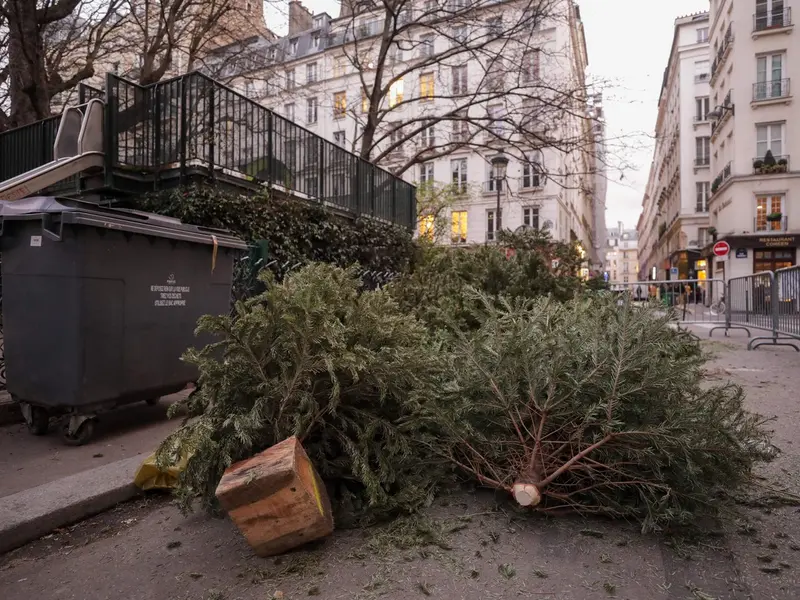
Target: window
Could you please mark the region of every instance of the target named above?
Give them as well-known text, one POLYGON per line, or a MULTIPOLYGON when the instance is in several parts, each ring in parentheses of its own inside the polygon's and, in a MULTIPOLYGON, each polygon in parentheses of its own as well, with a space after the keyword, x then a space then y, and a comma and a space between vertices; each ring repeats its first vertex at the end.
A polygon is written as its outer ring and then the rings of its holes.
POLYGON ((284 104, 284 116, 291 121, 295 120, 295 103, 284 104))
POLYGON ((710 163, 710 137, 696 137, 696 153, 695 166, 708 166, 710 163))
POLYGON ((493 91, 502 91, 504 86, 505 76, 505 66, 502 58, 496 58, 493 64, 489 66, 486 72, 486 81, 488 90, 493 91))
POLYGON ((757 132, 757 142, 756 157, 761 160, 765 157, 767 150, 771 151, 774 157, 779 157, 783 155, 783 123, 776 123, 772 124, 762 124, 756 126, 757 132))
POLYGON ((296 39, 291 39, 289 43, 289 54, 293 56, 296 55, 298 47, 298 40, 296 39))
POLYGON ((697 31, 697 43, 703 43, 708 42, 709 36, 709 27, 699 28, 695 31, 697 31))
POLYGON ((424 73, 420 75, 420 98, 426 100, 432 99, 435 93, 434 74, 432 73, 424 73))
POLYGON ((452 67, 452 93, 455 95, 467 93, 468 79, 467 81, 468 74, 467 65, 461 65, 452 67))
POLYGON ((785 0, 756 0, 755 30, 759 31, 770 28, 777 28, 790 24, 784 21, 785 7, 784 9, 785 0))
POLYGON ((490 133, 497 136, 502 136, 504 133, 504 123, 502 114, 503 108, 501 105, 495 105, 487 107, 487 113, 489 121, 489 126, 488 128, 490 133))
POLYGON ((494 241, 496 238, 495 233, 502 229, 502 209, 498 215, 496 214, 496 210, 489 210, 487 213, 487 241, 494 241), (495 219, 496 215, 498 219, 495 219))
POLYGON ((369 112, 370 105, 370 101, 365 90, 362 90, 362 98, 361 107, 362 113, 366 113, 369 112))
POLYGON ((404 83, 402 78, 399 78, 390 85, 388 97, 389 106, 391 109, 403 101, 403 93, 404 83))
POLYGON ((334 143, 341 147, 346 147, 346 132, 341 130, 334 132, 334 143))
POLYGON ((467 242, 467 233, 468 213, 464 210, 452 212, 451 241, 455 244, 462 244, 467 242))
POLYGON ((756 231, 781 231, 783 223, 782 215, 782 211, 784 203, 782 194, 757 196, 756 201, 756 231), (777 217, 781 214, 781 218, 777 217))
POLYGON ((540 65, 541 53, 539 48, 526 51, 523 57, 522 83, 529 83, 538 80, 540 76, 540 65))
POLYGON ((307 123, 312 124, 317 123, 318 113, 318 105, 317 98, 315 97, 313 98, 308 98, 307 101, 307 116, 306 114, 307 123))
POLYGON ((338 56, 334 58, 333 65, 333 76, 338 77, 342 76, 346 73, 347 63, 347 58, 344 56, 338 56))
POLYGON ((707 121, 710 107, 709 97, 701 97, 696 99, 696 110, 695 121, 707 121))
POLYGON ((696 182, 696 212, 701 213, 707 212, 708 208, 708 201, 710 193, 710 186, 709 182, 696 182))
POLYGON ((523 164, 523 169, 522 186, 524 189, 537 188, 542 187, 543 171, 542 165, 543 165, 541 154, 536 154, 529 157, 529 161, 523 164))
POLYGON ((320 47, 320 34, 315 32, 312 36, 312 48, 317 49, 320 47))
MULTIPOLYGON (((392 128, 390 132, 390 145, 394 146, 402 143, 403 139, 403 126, 402 122, 391 123, 390 126, 392 128)), ((399 146, 392 151, 397 153, 403 149, 399 146)))
POLYGON ((462 192, 466 192, 467 186, 467 159, 465 158, 451 160, 451 165, 452 183, 457 191, 462 192))
POLYGON ((430 57, 434 55, 434 35, 430 34, 427 34, 420 37, 420 57, 430 57))
POLYGON ((403 61, 404 59, 403 49, 396 45, 392 45, 389 49, 387 55, 387 60, 388 64, 393 64, 398 63, 403 61))
POLYGON ((469 130, 469 122, 463 118, 461 119, 452 120, 452 130, 451 141, 455 143, 466 143, 470 139, 469 130))
POLYGON ((523 226, 530 227, 535 229, 539 229, 539 208, 531 207, 523 207, 523 226))
POLYGON ((438 7, 437 0, 425 0, 424 7, 425 13, 432 13, 436 11, 437 11, 438 7))
POLYGON ((708 80, 710 76, 709 72, 710 64, 711 63, 707 60, 702 61, 695 61, 695 81, 699 82, 708 80))
POLYGON ((498 179, 495 168, 489 163, 487 164, 487 168, 488 166, 486 179, 487 183, 487 190, 490 192, 503 191, 504 186, 503 183, 504 183, 502 179, 498 179))
POLYGON ((343 91, 334 93, 333 98, 333 114, 335 119, 343 118, 346 114, 347 106, 346 92, 343 91))
POLYGON ((419 237, 424 239, 433 240, 434 238, 434 215, 426 215, 420 217, 419 224, 419 237))
POLYGON ((420 169, 419 182, 421 184, 434 181, 434 162, 427 162, 420 165, 420 169))
POLYGON ((452 46, 458 46, 463 44, 466 42, 468 35, 468 30, 466 25, 460 25, 453 27, 452 40, 452 46))
POLYGON ((754 100, 763 100, 782 97, 788 94, 788 86, 783 79, 783 54, 778 54, 766 55, 757 57, 757 81, 754 91, 754 100))
POLYGON ((420 134, 421 138, 420 142, 422 146, 426 148, 432 148, 435 144, 435 122, 431 120, 426 121, 426 127, 422 130, 420 134))
POLYGON ((502 34, 503 25, 503 21, 502 17, 494 17, 487 20, 487 32, 488 36, 493 37, 498 36, 502 34))
POLYGON ((310 63, 306 65, 306 77, 307 83, 311 83, 316 82, 318 78, 318 73, 317 64, 316 62, 310 63))
POLYGON ((754 251, 754 273, 766 271, 774 271, 778 269, 789 267, 794 265, 795 252, 793 248, 789 250, 758 250, 754 251))
POLYGON ((291 69, 286 71, 286 90, 293 90, 295 87, 295 69, 291 69))
POLYGON ((704 247, 708 238, 708 232, 707 228, 698 228, 698 238, 697 242, 699 247, 704 247))

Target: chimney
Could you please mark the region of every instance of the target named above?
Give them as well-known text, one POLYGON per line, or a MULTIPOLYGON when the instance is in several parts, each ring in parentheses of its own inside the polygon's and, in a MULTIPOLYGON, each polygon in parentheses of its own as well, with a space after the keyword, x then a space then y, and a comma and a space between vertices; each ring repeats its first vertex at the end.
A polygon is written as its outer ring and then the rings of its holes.
POLYGON ((624 231, 624 225, 622 221, 618 221, 618 228, 619 234, 621 237, 624 231))
POLYGON ((311 12, 303 6, 301 2, 297 0, 291 0, 289 3, 289 37, 311 29, 313 21, 311 12))

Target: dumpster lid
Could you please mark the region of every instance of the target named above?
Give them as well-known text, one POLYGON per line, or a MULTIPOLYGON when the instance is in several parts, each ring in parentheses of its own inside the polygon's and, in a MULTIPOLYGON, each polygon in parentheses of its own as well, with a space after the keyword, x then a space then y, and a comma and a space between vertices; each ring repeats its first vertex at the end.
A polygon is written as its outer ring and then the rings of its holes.
POLYGON ((0 201, 0 220, 35 220, 46 214, 60 214, 62 223, 92 226, 197 243, 216 244, 222 247, 246 249, 247 244, 227 230, 186 224, 175 218, 129 209, 110 208, 102 207, 94 203, 43 196, 38 196, 15 201, 0 201))

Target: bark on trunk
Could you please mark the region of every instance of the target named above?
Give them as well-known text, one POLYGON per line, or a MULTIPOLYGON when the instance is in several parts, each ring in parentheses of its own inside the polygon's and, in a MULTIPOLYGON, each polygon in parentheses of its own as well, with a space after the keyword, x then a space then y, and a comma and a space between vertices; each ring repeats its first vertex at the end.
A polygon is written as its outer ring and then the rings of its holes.
POLYGON ((17 1, 8 4, 10 14, 8 38, 9 64, 10 68, 9 89, 11 100, 10 120, 12 126, 19 126, 50 116, 50 95, 48 90, 43 37, 37 17, 36 3, 31 1, 17 1))

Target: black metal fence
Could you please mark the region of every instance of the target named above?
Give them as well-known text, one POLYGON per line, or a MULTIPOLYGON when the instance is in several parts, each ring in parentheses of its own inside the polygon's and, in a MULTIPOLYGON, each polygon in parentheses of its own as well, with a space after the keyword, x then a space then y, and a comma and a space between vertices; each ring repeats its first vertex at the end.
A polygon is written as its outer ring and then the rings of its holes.
POLYGON ((413 228, 416 220, 415 191, 414 186, 269 110, 239 93, 199 73, 193 73, 145 87, 112 75, 107 78, 108 112, 107 131, 111 133, 106 145, 111 169, 161 171, 178 169, 182 177, 195 168, 209 168, 212 178, 222 174, 238 176, 246 180, 261 182, 311 200, 322 201, 338 209, 357 215, 366 215, 413 228))
MULTIPOLYGON (((356 216, 370 216, 414 229, 416 221, 415 186, 280 116, 232 89, 200 73, 192 73, 146 86, 142 86, 112 74, 107 75, 105 92, 83 85, 78 92, 81 103, 100 96, 106 100, 106 174, 131 174, 152 179, 155 183, 178 176, 181 180, 200 170, 212 178, 223 176, 237 178, 243 182, 267 184, 302 198, 322 202, 356 216)), ((53 159, 53 147, 59 116, 0 134, 0 180, 8 179, 53 159)))

